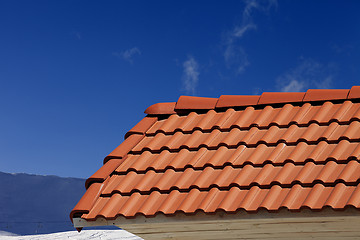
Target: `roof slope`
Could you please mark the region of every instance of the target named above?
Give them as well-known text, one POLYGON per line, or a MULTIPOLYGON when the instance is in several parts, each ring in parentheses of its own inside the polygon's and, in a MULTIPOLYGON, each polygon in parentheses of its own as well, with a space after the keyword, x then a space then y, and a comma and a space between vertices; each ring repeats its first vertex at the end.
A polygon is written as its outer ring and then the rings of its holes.
POLYGON ((78 217, 88 220, 94 220, 101 216, 111 220, 120 215, 130 219, 138 214, 151 217, 159 213, 170 215, 180 212, 191 214, 201 211, 212 214, 216 211, 235 212, 242 209, 249 212, 258 211, 261 207, 273 212, 283 208, 295 211, 305 207, 314 210, 322 209, 327 206, 336 209, 343 209, 349 206, 360 208, 360 161, 360 87, 354 87, 350 90, 309 90, 305 93, 264 93, 260 96, 222 96, 218 98, 180 97, 176 103, 159 103, 151 106, 144 112, 149 114, 125 135, 126 140, 105 158, 103 167, 86 181, 87 192, 71 212, 71 218, 78 217))

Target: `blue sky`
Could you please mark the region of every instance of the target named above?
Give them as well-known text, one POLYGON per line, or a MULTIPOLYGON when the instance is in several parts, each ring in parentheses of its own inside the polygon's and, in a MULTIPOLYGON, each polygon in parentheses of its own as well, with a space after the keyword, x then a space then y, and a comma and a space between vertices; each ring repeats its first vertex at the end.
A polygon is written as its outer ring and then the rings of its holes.
POLYGON ((123 135, 144 116, 143 110, 154 103, 176 101, 180 95, 191 95, 209 97, 242 94, 250 95, 270 91, 305 91, 310 88, 350 88, 354 85, 360 85, 360 1, 278 1, 266 1, 58 1, 0 1, 0 171, 79 177, 86 178, 101 167, 103 158, 123 141, 123 135))

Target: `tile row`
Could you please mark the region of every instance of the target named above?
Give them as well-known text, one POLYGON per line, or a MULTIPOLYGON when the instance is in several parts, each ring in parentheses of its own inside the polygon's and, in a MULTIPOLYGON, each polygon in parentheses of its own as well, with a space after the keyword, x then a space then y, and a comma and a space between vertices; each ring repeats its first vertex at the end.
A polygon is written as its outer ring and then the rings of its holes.
POLYGON ((180 170, 189 167, 200 169, 207 166, 220 167, 225 165, 238 166, 242 166, 246 164, 250 164, 256 166, 261 166, 267 163, 271 163, 274 165, 284 165, 285 162, 293 162, 296 164, 302 164, 308 161, 312 161, 318 163, 325 162, 329 160, 334 160, 338 162, 345 161, 351 159, 358 159, 360 155, 360 142, 350 142, 347 140, 342 140, 337 143, 329 143, 325 141, 321 141, 315 144, 309 144, 305 142, 301 142, 296 145, 289 146, 284 143, 280 143, 275 146, 268 146, 264 144, 260 144, 253 148, 243 145, 230 149, 225 146, 221 146, 217 149, 208 149, 203 147, 198 150, 194 151, 186 149, 182 149, 178 152, 171 152, 165 149, 159 153, 153 153, 149 151, 145 151, 140 154, 128 154, 121 164, 117 167, 115 171, 120 174, 130 171, 135 171, 140 172, 152 169, 158 171, 162 171, 166 169, 172 168, 176 170, 180 170))
POLYGON ((280 128, 277 126, 272 126, 268 129, 260 129, 257 127, 253 127, 248 130, 241 130, 237 128, 234 128, 229 131, 221 131, 217 129, 205 133, 199 130, 189 133, 177 132, 172 135, 166 135, 163 133, 159 133, 154 136, 145 136, 132 150, 133 153, 139 153, 145 150, 158 151, 165 149, 172 150, 177 150, 182 148, 197 149, 201 147, 215 148, 222 145, 230 147, 236 147, 241 144, 252 146, 262 143, 266 143, 268 145, 273 145, 282 142, 289 144, 294 144, 301 141, 312 142, 317 142, 321 140, 334 141, 338 141, 339 139, 360 140, 360 121, 354 121, 347 125, 341 125, 337 122, 333 122, 329 125, 318 125, 317 123, 313 123, 306 127, 300 127, 296 125, 292 125, 287 128, 280 128))
POLYGON ((241 129, 247 129, 253 126, 257 126, 261 128, 265 128, 271 125, 276 125, 282 127, 292 124, 303 125, 307 125, 312 122, 316 122, 320 124, 325 124, 331 121, 344 122, 348 122, 354 119, 360 119, 360 103, 354 103, 350 101, 346 101, 343 103, 337 103, 325 102, 321 105, 315 106, 307 102, 301 106, 296 106, 288 104, 282 107, 275 108, 271 106, 267 106, 262 109, 256 109, 252 106, 248 107, 244 110, 237 111, 232 108, 227 109, 225 112, 218 112, 211 110, 204 114, 200 114, 193 112, 187 115, 183 116, 175 114, 166 119, 158 121, 147 131, 147 135, 153 135, 158 132, 162 132, 168 134, 174 133, 176 131, 191 132, 197 129, 205 131, 211 130, 216 128, 221 129, 229 129, 233 127, 237 127, 241 129))
POLYGON ((135 192, 139 192, 143 193, 153 191, 157 191, 164 192, 176 189, 183 191, 188 191, 192 188, 204 189, 208 189, 215 186, 221 189, 233 186, 237 186, 242 189, 250 188, 250 186, 258 185, 262 188, 267 188, 275 184, 282 186, 289 186, 297 183, 303 186, 309 186, 316 182, 321 182, 326 185, 341 181, 354 184, 360 179, 360 162, 353 160, 345 164, 339 164, 333 161, 329 161, 324 165, 317 165, 312 162, 308 162, 304 165, 295 165, 292 163, 287 163, 283 166, 275 166, 271 164, 267 164, 263 167, 255 167, 251 165, 247 165, 242 168, 234 168, 231 166, 226 166, 222 169, 215 169, 212 167, 207 167, 202 170, 196 170, 192 168, 188 168, 183 171, 176 171, 172 169, 157 173, 153 169, 141 174, 131 171, 124 175, 112 175, 104 187, 102 194, 109 195, 116 193, 125 194, 129 194, 135 192))
POLYGON ((360 207, 360 186, 347 186, 341 182, 332 187, 326 187, 321 184, 317 184, 312 187, 303 187, 299 185, 294 185, 289 188, 285 188, 275 185, 268 189, 262 189, 255 185, 246 191, 233 186, 230 190, 220 190, 217 188, 212 188, 208 191, 201 191, 197 189, 193 189, 189 192, 181 192, 175 189, 169 193, 161 193, 157 191, 153 191, 148 195, 143 195, 139 193, 134 193, 130 196, 123 196, 120 194, 114 194, 110 197, 99 197, 88 214, 82 215, 82 219, 93 220, 101 216, 110 219, 114 219, 120 215, 130 218, 140 214, 150 217, 160 213, 168 215, 174 214, 178 212, 193 214, 200 210, 206 213, 213 213, 219 210, 222 210, 229 213, 244 210, 249 212, 261 209, 266 209, 270 211, 275 211, 281 208, 286 208, 290 210, 298 210, 302 208, 309 208, 313 210, 321 209, 327 206, 336 209, 342 209, 347 206, 360 207))

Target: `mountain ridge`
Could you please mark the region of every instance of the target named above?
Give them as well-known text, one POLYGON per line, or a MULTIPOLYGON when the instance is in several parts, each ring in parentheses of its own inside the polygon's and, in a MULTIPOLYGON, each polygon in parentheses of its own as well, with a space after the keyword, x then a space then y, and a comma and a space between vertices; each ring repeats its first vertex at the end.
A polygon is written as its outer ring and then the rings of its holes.
POLYGON ((70 220, 69 215, 70 211, 80 199, 85 192, 85 179, 69 177, 61 177, 53 175, 39 175, 23 173, 10 173, 0 172, 0 230, 22 235, 27 234, 39 234, 73 230, 74 229, 70 220))

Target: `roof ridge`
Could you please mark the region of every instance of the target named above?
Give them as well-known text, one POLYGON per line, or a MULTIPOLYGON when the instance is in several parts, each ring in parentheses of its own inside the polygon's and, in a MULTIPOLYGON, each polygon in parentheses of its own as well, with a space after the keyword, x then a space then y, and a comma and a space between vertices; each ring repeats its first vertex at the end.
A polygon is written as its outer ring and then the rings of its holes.
POLYGON ((180 112, 187 112, 190 110, 207 110, 223 108, 240 107, 262 105, 294 103, 322 101, 331 101, 351 99, 360 98, 360 86, 354 86, 350 89, 310 89, 305 92, 264 92, 260 95, 222 95, 218 98, 187 96, 180 96, 177 102, 171 102, 157 103, 152 105, 145 110, 145 113, 149 115, 168 115, 180 112))

